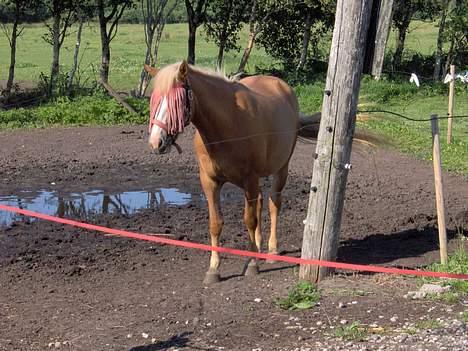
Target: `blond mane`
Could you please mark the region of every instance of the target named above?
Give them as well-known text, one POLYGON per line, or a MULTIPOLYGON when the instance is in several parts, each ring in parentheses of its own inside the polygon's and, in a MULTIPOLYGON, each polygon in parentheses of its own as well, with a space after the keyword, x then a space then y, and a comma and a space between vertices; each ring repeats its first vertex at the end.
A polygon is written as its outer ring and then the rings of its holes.
MULTIPOLYGON (((177 79, 178 71, 181 61, 173 64, 168 65, 160 69, 156 75, 153 80, 153 89, 158 91, 160 95, 161 94, 166 94, 176 85, 182 83, 177 79)), ((216 77, 221 78, 227 82, 233 81, 227 77, 223 72, 211 70, 206 68, 202 68, 190 66, 190 70, 192 70, 204 74, 216 77)))

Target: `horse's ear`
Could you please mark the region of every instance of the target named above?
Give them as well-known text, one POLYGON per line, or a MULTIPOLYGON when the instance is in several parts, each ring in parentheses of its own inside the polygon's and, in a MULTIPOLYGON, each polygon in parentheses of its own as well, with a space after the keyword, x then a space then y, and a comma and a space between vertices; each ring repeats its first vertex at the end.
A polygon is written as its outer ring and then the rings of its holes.
POLYGON ((159 70, 156 68, 146 64, 144 64, 144 68, 146 72, 150 74, 150 76, 155 77, 153 76, 157 76, 156 75, 159 70))
POLYGON ((179 67, 178 76, 178 80, 182 82, 185 82, 186 79, 188 74, 188 64, 186 60, 183 60, 179 67))

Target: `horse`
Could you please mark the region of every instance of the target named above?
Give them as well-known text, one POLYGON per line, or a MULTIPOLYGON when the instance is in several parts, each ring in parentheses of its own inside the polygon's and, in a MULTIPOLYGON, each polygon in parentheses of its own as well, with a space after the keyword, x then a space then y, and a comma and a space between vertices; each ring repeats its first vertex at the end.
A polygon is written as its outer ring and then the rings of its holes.
MULTIPOLYGON (((272 187, 268 201, 271 223, 267 252, 278 255, 277 233, 278 219, 281 207, 281 194, 287 180, 289 163, 295 147, 298 136, 306 123, 301 117, 297 98, 291 87, 281 79, 269 76, 251 76, 235 82, 218 73, 197 68, 183 61, 158 69, 145 65, 145 69, 153 78, 153 90, 150 101, 149 146, 160 153, 168 153, 173 145, 181 152, 176 142, 178 136, 191 123, 195 126, 194 148, 199 166, 200 183, 207 199, 209 214, 209 231, 212 246, 218 247, 223 225, 220 203, 220 194, 223 184, 230 182, 243 190, 245 195, 244 221, 248 231, 250 251, 260 252, 262 243, 261 217, 263 200, 259 184, 259 178, 272 176, 272 187)), ((212 251, 208 270, 203 282, 208 285, 219 281, 220 258, 218 252, 212 251)), ((308 137, 317 137, 319 114, 311 119, 306 133, 308 137)), ((259 272, 257 260, 250 259, 244 269, 245 275, 255 275, 259 272)))

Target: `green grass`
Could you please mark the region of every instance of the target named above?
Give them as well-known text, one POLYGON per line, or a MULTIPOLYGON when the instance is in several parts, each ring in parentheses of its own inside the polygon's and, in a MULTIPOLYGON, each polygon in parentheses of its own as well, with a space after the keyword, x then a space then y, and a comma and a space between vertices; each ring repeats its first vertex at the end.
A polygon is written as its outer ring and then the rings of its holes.
POLYGON ((462 317, 461 319, 466 323, 468 323, 468 310, 466 310, 462 313, 462 317))
MULTIPOLYGON (((463 246, 460 246, 454 253, 453 255, 449 256, 447 264, 445 265, 439 263, 435 263, 427 267, 427 270, 440 272, 444 272, 462 274, 468 274, 468 253, 463 246)), ((447 293, 447 296, 443 297, 446 294, 441 294, 442 298, 452 303, 456 296, 458 298, 468 296, 468 281, 458 279, 442 280, 444 281, 428 278, 421 278, 422 282, 435 282, 441 283, 446 286, 451 286, 451 291, 447 293)))
MULTIPOLYGON (((110 83, 115 89, 128 90, 136 87, 143 64, 146 50, 144 38, 143 25, 135 24, 121 24, 118 33, 111 45, 110 83)), ((24 34, 19 38, 17 50, 16 80, 38 81, 41 72, 49 76, 52 53, 52 48, 40 38, 46 31, 45 25, 37 24, 25 26, 24 34)), ((180 61, 187 56, 187 36, 188 30, 186 24, 168 24, 162 36, 159 53, 158 65, 164 65, 180 61)), ((80 62, 81 73, 83 77, 97 78, 100 62, 100 39, 99 28, 95 23, 83 29, 82 42, 80 52, 80 62)), ((214 68, 217 55, 217 48, 215 44, 206 40, 203 29, 199 29, 197 37, 196 56, 198 65, 214 68)), ((69 35, 65 40, 61 52, 60 61, 62 70, 67 73, 72 64, 75 41, 76 41, 75 27, 73 27, 69 35)), ((256 65, 268 65, 272 63, 272 59, 267 56, 262 49, 254 48, 248 67, 248 71, 254 71, 256 65)), ((229 73, 236 70, 243 52, 231 51, 226 54, 225 65, 225 72, 229 73)), ((9 60, 9 55, 4 54, 0 56, 0 79, 6 79, 8 74, 9 60)), ((9 52, 8 42, 3 34, 0 37, 0 52, 5 53, 9 52)), ((240 41, 242 48, 247 41, 247 30, 241 32, 240 41)))
MULTIPOLYGON (((144 58, 146 48, 142 24, 121 24, 117 34, 111 45, 110 83, 117 89, 130 89, 136 87, 144 58)), ((52 47, 41 39, 47 30, 43 24, 31 24, 25 26, 24 34, 18 40, 17 53, 16 80, 38 81, 40 72, 49 75, 52 53, 52 47)), ((158 57, 159 66, 179 61, 187 56, 187 24, 168 24, 163 34, 158 57)), ((81 74, 85 77, 95 78, 98 74, 100 62, 100 38, 99 29, 96 23, 84 27, 80 55, 81 74)), ((437 30, 434 24, 415 21, 411 24, 405 49, 426 54, 433 53, 436 42, 437 30)), ((202 27, 197 32, 196 56, 198 65, 214 68, 217 54, 217 48, 215 44, 207 41, 202 27)), ((66 72, 71 68, 75 43, 76 27, 72 27, 64 42, 61 52, 60 61, 62 70, 66 72)), ((254 73, 256 66, 268 66, 273 64, 274 60, 266 55, 263 49, 254 46, 247 70, 254 73)), ((226 74, 235 71, 240 60, 242 52, 233 51, 226 53, 225 66, 226 74)), ((9 55, 0 55, 0 79, 7 79, 9 63, 9 55)), ((0 52, 9 53, 9 46, 7 40, 3 34, 0 38, 0 52)), ((244 47, 247 40, 248 30, 246 25, 240 35, 239 46, 244 47)), ((389 50, 392 50, 395 34, 391 34, 389 41, 389 50)), ((330 44, 323 43, 326 47, 330 44)))
POLYGON ((317 287, 309 282, 298 282, 289 292, 287 298, 281 298, 276 301, 276 304, 283 309, 291 310, 302 309, 308 309, 314 307, 320 299, 320 295, 317 289, 317 287))
POLYGON ((367 327, 361 325, 360 321, 353 321, 350 325, 340 326, 334 330, 334 337, 340 338, 344 340, 351 341, 364 341, 368 333, 367 327))
MULTIPOLYGON (((405 50, 415 51, 420 53, 424 55, 429 55, 433 53, 436 49, 437 37, 438 32, 436 26, 435 28, 436 23, 419 21, 413 21, 410 25, 405 44, 405 50)), ((392 30, 389 36, 387 48, 394 51, 395 50, 396 36, 396 32, 392 30)))
MULTIPOLYGON (((418 88, 408 82, 396 81, 378 81, 365 77, 362 81, 358 109, 362 111, 385 110, 396 112, 415 119, 429 119, 431 114, 437 114, 442 117, 446 116, 448 100, 447 93, 447 85, 426 85, 418 88)), ((370 118, 358 123, 359 127, 372 130, 387 137, 396 148, 401 151, 425 160, 432 160, 432 137, 430 121, 414 122, 390 114, 380 113, 369 113, 363 112, 362 115, 366 115, 370 118)), ((442 165, 444 169, 468 174, 468 118, 453 120, 452 144, 446 144, 447 120, 443 119, 439 120, 442 165)), ((299 100, 301 110, 308 113, 320 111, 324 82, 316 82, 312 84, 296 86, 296 90, 299 100)), ((454 115, 468 115, 468 91, 459 88, 455 97, 454 115)))
POLYGON ((440 321, 433 319, 426 319, 416 323, 415 328, 422 330, 426 330, 439 329, 443 327, 442 323, 440 321))

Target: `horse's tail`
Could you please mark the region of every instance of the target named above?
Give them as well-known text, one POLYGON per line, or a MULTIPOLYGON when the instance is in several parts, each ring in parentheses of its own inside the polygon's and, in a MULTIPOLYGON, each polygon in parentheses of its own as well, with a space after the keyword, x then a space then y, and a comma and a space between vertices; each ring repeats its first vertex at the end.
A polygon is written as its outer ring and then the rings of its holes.
MULTIPOLYGON (((317 140, 321 117, 321 112, 318 112, 311 115, 300 113, 299 120, 299 125, 298 136, 303 138, 317 140)), ((390 143, 382 137, 368 131, 356 128, 354 135, 353 140, 365 145, 374 146, 379 146, 390 143)))

